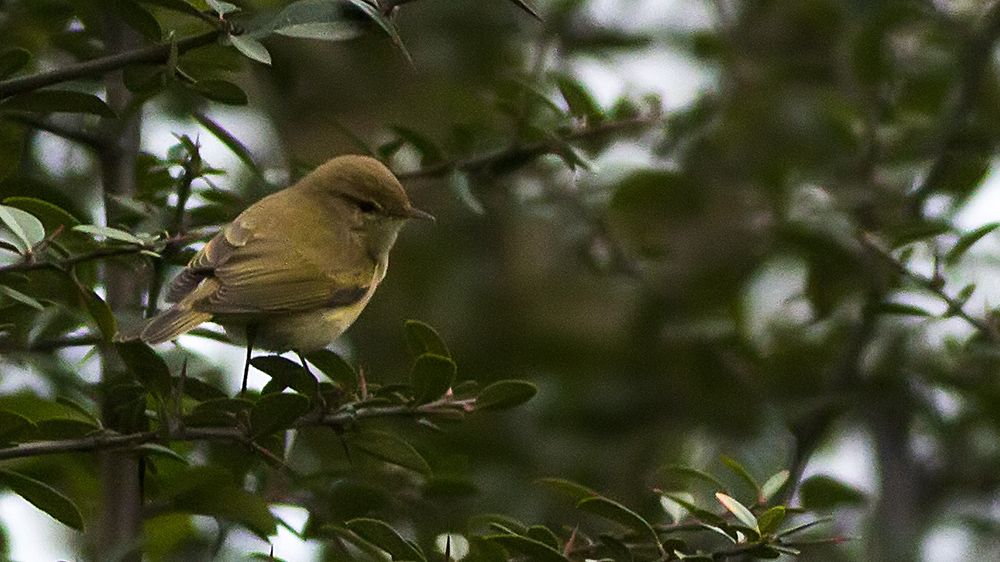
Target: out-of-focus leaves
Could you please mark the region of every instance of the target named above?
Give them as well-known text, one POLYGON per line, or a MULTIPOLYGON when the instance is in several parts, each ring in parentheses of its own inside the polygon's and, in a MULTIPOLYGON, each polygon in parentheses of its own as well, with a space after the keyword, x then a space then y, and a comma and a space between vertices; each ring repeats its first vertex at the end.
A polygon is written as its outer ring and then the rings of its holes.
POLYGON ((412 385, 414 389, 414 397, 418 403, 430 402, 441 398, 451 387, 454 382, 457 368, 454 362, 449 358, 429 353, 418 356, 411 372, 412 385))
POLYGON ((352 446, 374 457, 390 463, 410 469, 426 476, 431 475, 431 468, 427 462, 411 445, 394 434, 381 431, 365 431, 350 435, 348 441, 352 446))
POLYGON ((139 33, 149 41, 158 42, 162 39, 162 31, 156 18, 146 9, 133 0, 111 0, 108 4, 127 25, 139 33))
POLYGON ((665 493, 663 496, 666 500, 671 501, 679 505, 689 512, 695 518, 703 522, 718 526, 724 524, 724 520, 718 515, 712 512, 699 507, 688 500, 676 494, 665 493))
MULTIPOLYGON (((248 36, 242 35, 232 35, 230 39, 234 47, 245 56, 256 61, 267 65, 271 65, 271 56, 266 47, 259 41, 248 36)), ((210 99, 236 105, 245 105, 248 101, 238 102, 231 101, 240 97, 234 94, 235 90, 228 87, 222 92, 220 85, 213 85, 210 91, 207 85, 197 89, 210 99)))
MULTIPOLYGON (((51 235, 61 228, 65 231, 68 231, 80 223, 71 214, 59 207, 47 201, 29 197, 10 197, 2 201, 4 205, 16 208, 31 214, 41 222, 45 231, 51 235)), ((64 237, 61 241, 65 241, 64 237)))
POLYGON ((860 491, 831 477, 823 475, 815 475, 803 481, 799 488, 799 494, 804 508, 811 510, 825 510, 840 507, 855 507, 864 505, 867 500, 864 494, 860 491))
POLYGON ((243 106, 249 104, 249 99, 246 93, 237 85, 224 80, 212 79, 199 81, 190 88, 202 95, 207 99, 229 105, 243 106))
POLYGON ((28 254, 34 246, 45 238, 45 230, 40 220, 30 213, 17 208, 4 205, 0 205, 0 239, 13 245, 23 255, 28 254))
POLYGON ((146 344, 140 341, 115 342, 115 349, 129 370, 142 385, 162 399, 171 396, 172 380, 169 369, 163 359, 146 344))
POLYGON ((44 305, 36 299, 17 290, 6 285, 0 285, 0 293, 8 298, 37 310, 44 310, 44 305))
POLYGON ((262 172, 254 160, 245 144, 228 132, 227 130, 203 113, 196 111, 193 115, 194 119, 225 145, 258 177, 263 177, 262 172))
POLYGON ((448 177, 448 184, 452 191, 459 200, 464 203, 467 208, 477 215, 481 215, 485 214, 485 208, 483 204, 472 191, 471 183, 468 176, 465 172, 455 169, 448 177))
POLYGON ((35 424, 28 418, 18 413, 6 410, 0 410, 0 445, 5 445, 20 442, 23 437, 31 432, 35 430, 35 424))
POLYGON ((747 484, 747 485, 756 495, 755 500, 760 499, 763 495, 761 486, 745 467, 741 464, 733 459, 723 456, 720 459, 723 464, 732 472, 747 484))
POLYGON ((926 310, 916 305, 909 304, 891 301, 887 301, 879 305, 876 310, 882 314, 923 317, 930 317, 934 315, 926 310))
POLYGON ((19 48, 13 48, 0 53, 0 80, 4 79, 16 73, 25 67, 31 61, 31 55, 29 51, 19 48))
POLYGON ((422 561, 426 560, 425 556, 411 543, 402 538, 391 526, 380 520, 365 518, 359 518, 347 522, 345 526, 360 537, 388 553, 393 561, 422 561))
POLYGON ((535 561, 540 562, 566 562, 569 560, 564 555, 557 550, 546 544, 537 540, 523 536, 507 534, 484 536, 486 540, 499 544, 509 551, 526 556, 535 561))
POLYGON ((761 535, 766 535, 775 533, 786 518, 786 510, 785 506, 780 505, 770 508, 758 517, 759 528, 761 535))
POLYGON ((139 2, 159 6, 177 12, 196 17, 200 17, 201 14, 198 8, 184 0, 136 0, 139 2))
POLYGON ((775 495, 778 491, 782 489, 788 481, 791 473, 787 470, 781 470, 767 479, 761 487, 761 494, 764 500, 768 500, 775 495))
POLYGON ((148 456, 163 458, 179 462, 184 464, 188 464, 187 459, 175 451, 165 446, 155 443, 145 443, 138 446, 137 449, 148 456))
POLYGON ((566 76, 562 76, 557 79, 557 84, 560 92, 568 106, 571 115, 579 119, 585 119, 592 122, 597 122, 603 120, 605 116, 603 111, 590 93, 583 84, 573 78, 566 76))
POLYGON ((43 113, 80 113, 96 115, 102 117, 113 118, 117 115, 104 101, 94 95, 76 91, 64 90, 36 90, 31 92, 12 96, 0 101, 0 112, 7 111, 23 111, 43 113))
POLYGON ((22 140, 23 135, 23 131, 21 127, 11 122, 4 120, 0 120, 0 181, 7 177, 16 170, 21 161, 22 151, 24 144, 22 140))
POLYGON ((444 158, 442 150, 429 138, 413 129, 400 126, 394 126, 390 129, 402 139, 412 146, 416 150, 420 157, 420 164, 425 167, 442 161, 444 158))
POLYGON ((96 294, 93 290, 82 286, 78 288, 86 309, 100 332, 104 340, 108 342, 112 341, 117 332, 117 324, 113 313, 107 303, 96 294))
POLYGON ((682 484, 688 480, 698 480, 708 484, 713 491, 727 491, 727 486, 718 479, 706 472, 689 467, 674 465, 667 465, 657 469, 657 483, 660 487, 667 488, 681 488, 682 484))
POLYGON ((5 470, 0 470, 0 482, 17 494, 39 509, 65 525, 75 530, 82 531, 84 526, 83 518, 79 509, 70 499, 47 484, 16 472, 5 470))
POLYGON ((183 480, 183 484, 169 503, 169 511, 175 511, 212 516, 233 522, 243 526, 265 541, 277 532, 276 523, 265 500, 238 487, 225 475, 217 473, 221 469, 210 467, 194 467, 178 474, 177 479, 183 480))
POLYGON ((290 388, 309 397, 314 397, 318 391, 318 383, 315 377, 300 365, 283 357, 275 355, 254 357, 251 361, 252 366, 270 376, 272 380, 268 382, 262 390, 262 394, 268 394, 280 392, 286 388, 290 388))
POLYGON ((217 0, 204 0, 219 16, 222 16, 239 11, 240 7, 228 2, 217 0))
POLYGON ((632 510, 619 503, 604 497, 593 497, 584 499, 577 503, 578 508, 608 520, 613 521, 638 533, 647 535, 655 545, 659 543, 658 535, 647 521, 632 510))
POLYGON ((996 230, 1000 226, 1000 222, 993 222, 982 226, 968 233, 962 235, 945 257, 945 263, 949 265, 954 265, 958 263, 965 254, 974 244, 987 235, 996 230))
MULTIPOLYGON (((189 376, 184 379, 183 388, 184 394, 199 401, 203 401, 227 398, 227 395, 220 389, 213 385, 189 376)), ((180 384, 180 376, 173 378, 172 384, 177 388, 180 384)))
POLYGON ((252 437, 258 438, 291 428, 296 420, 310 410, 310 401, 307 397, 300 394, 286 393, 265 394, 255 403, 250 413, 252 437))
POLYGON ((83 421, 78 419, 62 418, 52 418, 37 421, 36 426, 38 431, 37 437, 42 440, 80 439, 89 436, 100 429, 99 427, 90 422, 83 421))
POLYGON ((532 16, 537 20, 542 21, 542 19, 537 10, 532 3, 527 0, 509 0, 519 8, 532 16))
POLYGON ((519 380, 502 380, 491 384, 481 391, 476 398, 476 409, 480 411, 509 409, 520 405, 528 401, 537 394, 537 388, 533 383, 519 380))

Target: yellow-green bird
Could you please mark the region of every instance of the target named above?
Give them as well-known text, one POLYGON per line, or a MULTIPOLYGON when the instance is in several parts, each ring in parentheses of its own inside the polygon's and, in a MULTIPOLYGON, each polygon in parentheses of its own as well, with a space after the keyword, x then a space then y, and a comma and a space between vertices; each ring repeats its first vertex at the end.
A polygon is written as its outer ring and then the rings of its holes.
POLYGON ((403 224, 410 218, 433 219, 432 215, 413 207, 397 178, 380 161, 367 156, 349 155, 333 158, 292 186, 264 198, 249 207, 206 244, 171 283, 165 299, 174 304, 150 320, 141 331, 140 338, 149 345, 169 341, 208 320, 221 324, 233 340, 246 340, 248 360, 252 346, 275 351, 294 350, 301 353, 324 348, 338 337, 355 321, 386 274, 389 253, 403 224))

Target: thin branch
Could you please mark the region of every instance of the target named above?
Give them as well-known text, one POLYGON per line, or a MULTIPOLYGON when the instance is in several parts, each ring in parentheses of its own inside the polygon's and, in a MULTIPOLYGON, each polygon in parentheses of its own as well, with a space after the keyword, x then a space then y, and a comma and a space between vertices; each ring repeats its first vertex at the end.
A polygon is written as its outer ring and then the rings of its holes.
POLYGON ((126 246, 122 247, 100 248, 91 253, 83 254, 56 261, 27 260, 22 262, 0 266, 0 274, 11 273, 23 273, 31 271, 46 269, 53 269, 61 271, 66 271, 80 263, 113 257, 138 254, 149 249, 141 246, 126 246))
MULTIPOLYGON (((161 441, 228 441, 247 443, 249 438, 245 430, 238 427, 198 427, 181 429, 166 437, 156 431, 148 431, 129 434, 110 434, 104 432, 83 438, 33 442, 0 449, 0 460, 4 460, 74 452, 93 452, 112 449, 128 449, 137 447, 143 444, 161 441)), ((293 424, 293 428, 312 427, 326 427, 345 428, 362 419, 394 417, 420 417, 459 410, 470 411, 474 408, 475 399, 457 399, 447 396, 436 401, 416 406, 409 405, 370 407, 365 407, 361 404, 351 404, 352 408, 342 407, 336 412, 319 417, 307 414, 293 424)))
POLYGON ((64 126, 47 119, 42 119, 30 113, 14 112, 5 113, 5 118, 18 122, 41 131, 47 132, 67 140, 73 141, 95 150, 100 150, 107 146, 107 140, 102 136, 91 131, 64 126))
POLYGON ((133 64, 143 63, 150 64, 159 64, 167 61, 174 45, 178 54, 212 44, 226 34, 226 30, 215 30, 180 40, 175 43, 165 43, 83 62, 50 72, 0 81, 0 100, 19 94, 33 91, 45 87, 82 78, 95 76, 133 64))
POLYGON ((914 192, 912 211, 914 215, 919 215, 927 198, 940 187, 940 182, 945 178, 951 163, 950 153, 960 141, 969 117, 972 111, 993 58, 994 47, 1000 37, 1000 2, 995 2, 984 15, 977 33, 968 41, 963 55, 959 59, 962 63, 962 76, 953 106, 942 121, 942 130, 936 151, 936 156, 924 180, 914 192))
POLYGON ((883 248, 869 234, 863 234, 858 237, 862 245, 920 288, 933 294, 948 305, 948 314, 956 316, 964 320, 994 342, 1000 343, 1000 335, 995 325, 982 318, 974 316, 964 310, 965 302, 952 296, 945 291, 943 284, 939 280, 916 273, 909 269, 906 265, 899 261, 887 250, 883 248))
POLYGON ((32 344, 26 347, 21 347, 15 344, 7 338, 0 338, 0 354, 4 354, 18 352, 49 352, 70 347, 79 347, 96 345, 104 341, 100 336, 92 334, 86 334, 88 335, 66 336, 49 340, 43 340, 32 344))
POLYGON ((630 129, 640 129, 656 125, 662 122, 662 115, 656 114, 614 121, 608 121, 593 125, 584 126, 558 137, 525 145, 516 145, 506 149, 465 159, 446 161, 416 170, 395 174, 401 180, 442 177, 455 170, 474 172, 488 170, 492 166, 506 162, 517 162, 556 152, 568 143, 592 140, 610 134, 630 129))

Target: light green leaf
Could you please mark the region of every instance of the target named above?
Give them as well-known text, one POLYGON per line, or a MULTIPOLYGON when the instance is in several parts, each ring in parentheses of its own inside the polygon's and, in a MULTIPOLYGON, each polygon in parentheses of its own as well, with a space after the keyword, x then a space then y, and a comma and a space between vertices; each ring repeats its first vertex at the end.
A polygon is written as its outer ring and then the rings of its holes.
POLYGON ((47 484, 24 475, 6 470, 0 470, 0 482, 22 497, 34 506, 70 528, 82 531, 84 526, 82 515, 79 510, 70 499, 47 484))
POLYGON ((762 495, 765 501, 769 500, 772 497, 786 484, 790 476, 790 472, 787 470, 781 470, 773 475, 762 485, 761 490, 762 495))
POLYGON ((760 534, 760 530, 758 522, 752 512, 735 499, 718 491, 715 495, 719 502, 723 504, 740 522, 744 526, 749 528, 760 534))
POLYGON ((219 16, 224 16, 230 13, 236 12, 241 10, 240 7, 230 3, 219 0, 204 0, 219 16))
POLYGON ((141 246, 146 245, 143 240, 127 232, 115 228, 93 225, 77 225, 73 227, 74 231, 82 232, 90 235, 108 240, 113 240, 141 246))
POLYGON ((291 37, 332 41, 341 41, 355 38, 362 34, 362 28, 354 21, 345 17, 344 2, 337 0, 303 0, 286 5, 270 23, 269 28, 275 33, 291 37))
POLYGON ((953 248, 947 254, 945 258, 946 265, 955 265, 976 242, 1000 227, 1000 222, 993 222, 982 226, 972 231, 961 236, 953 248))
POLYGON ((779 505, 771 508, 764 512, 758 519, 760 531, 762 535, 772 534, 776 532, 781 524, 785 519, 786 515, 786 507, 779 505))
POLYGON ((22 255, 27 254, 38 243, 45 239, 45 230, 40 220, 32 214, 17 208, 5 205, 0 205, 0 222, 4 228, 0 228, 0 239, 8 241, 16 247, 22 255), (7 232, 10 236, 1 236, 7 232))
POLYGON ((267 65, 271 65, 271 57, 265 46, 260 41, 244 35, 235 35, 230 37, 233 45, 240 53, 253 60, 267 65))

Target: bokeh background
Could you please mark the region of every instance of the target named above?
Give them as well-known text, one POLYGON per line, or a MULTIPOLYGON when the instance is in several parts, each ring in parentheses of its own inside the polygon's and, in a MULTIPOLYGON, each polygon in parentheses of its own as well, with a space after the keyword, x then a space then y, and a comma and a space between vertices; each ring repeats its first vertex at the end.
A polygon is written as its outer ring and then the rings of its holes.
MULTIPOLYGON (((536 487, 537 478, 555 476, 577 481, 650 515, 663 511, 654 488, 668 486, 656 468, 676 464, 692 466, 735 482, 718 457, 735 458, 761 479, 788 468, 798 483, 816 476, 811 506, 834 515, 827 533, 856 540, 804 551, 802 560, 913 561, 989 560, 1000 554, 1000 388, 995 335, 971 325, 941 298, 976 283, 962 310, 994 327, 1000 247, 992 233, 951 261, 944 259, 963 234, 1000 219, 994 170, 1000 121, 995 45, 1000 19, 993 1, 958 0, 536 0, 540 23, 510 2, 436 0, 403 4, 395 17, 412 64, 376 28, 344 43, 268 37, 272 66, 255 63, 219 46, 189 55, 189 69, 204 64, 245 88, 251 102, 240 107, 192 101, 176 90, 161 94, 142 109, 142 150, 163 157, 179 133, 201 138, 205 160, 227 173, 213 181, 239 208, 335 154, 373 149, 399 138, 397 126, 413 130, 459 160, 502 151, 558 130, 544 106, 523 111, 531 92, 569 110, 557 81, 568 76, 585 86, 604 112, 627 99, 645 116, 655 106, 661 117, 574 147, 586 165, 570 167, 565 156, 548 154, 517 167, 435 177, 421 173, 422 150, 406 144, 390 158, 416 205, 437 215, 436 225, 407 225, 392 255, 390 273, 366 311, 336 346, 373 381, 403 380, 410 367, 401 322, 414 317, 435 326, 450 348, 461 376, 483 382, 519 377, 538 383, 538 397, 510 413, 477 416, 444 432, 412 435, 435 460, 437 470, 471 485, 469 494, 394 499, 419 513, 426 532, 461 530, 472 514, 494 512, 537 523, 567 522, 572 509, 536 487), (188 115, 192 103, 246 144, 271 183, 264 183, 188 115), (921 277, 902 275, 892 260, 921 277)), ((93 197, 97 163, 87 149, 40 131, 25 137, 17 173, 0 184, 0 195, 50 196, 88 222, 101 223, 104 204, 93 197)), ((73 14, 91 3, 33 0, 0 2, 0 44, 38 49, 37 70, 67 63, 66 45, 83 24, 73 14)), ((72 559, 75 541, 14 495, 0 500, 12 560, 72 559)), ((236 386, 242 350, 188 335, 163 351, 174 364, 193 352, 195 373, 236 386)), ((8 354, 1 362, 0 392, 58 393, 66 382, 29 355, 8 354)), ((59 370, 95 383, 100 364, 86 349, 72 348, 52 358, 59 370)), ((291 561, 321 556, 319 549, 284 535, 274 553, 291 561)), ((282 2, 240 2, 252 13, 274 13, 282 2)), ((230 557, 255 538, 230 537, 230 557)), ((163 12, 164 28, 186 24, 163 12)))

